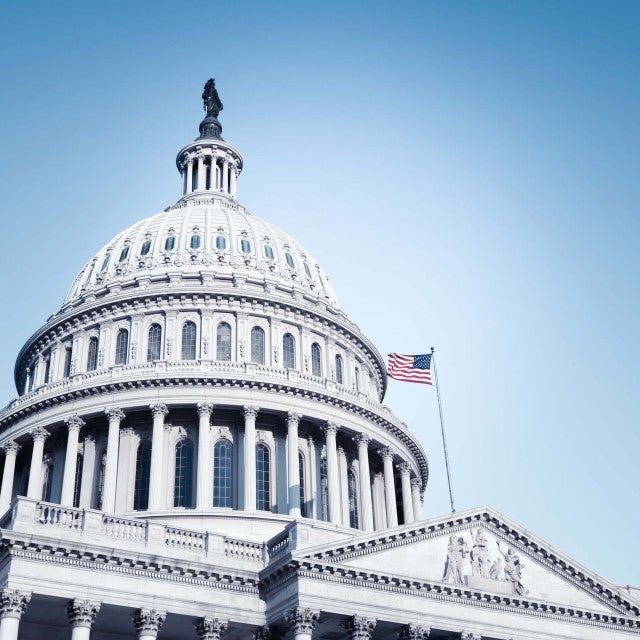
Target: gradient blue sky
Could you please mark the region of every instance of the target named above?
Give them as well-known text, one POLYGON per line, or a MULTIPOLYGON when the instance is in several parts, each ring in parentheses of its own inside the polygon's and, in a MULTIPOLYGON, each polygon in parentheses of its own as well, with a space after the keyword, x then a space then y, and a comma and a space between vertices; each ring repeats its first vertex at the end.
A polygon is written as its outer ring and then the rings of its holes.
MULTIPOLYGON (((6 3, 0 8, 2 233, 1 396, 7 403, 15 394, 11 373, 19 346, 56 310, 81 264, 121 229, 172 204, 180 195, 175 152, 197 135, 202 84, 213 74, 225 105, 221 116, 224 137, 244 154, 245 169, 239 182, 239 198, 249 209, 291 233, 314 255, 332 279, 343 307, 382 351, 412 353, 436 346, 458 508, 491 505, 612 582, 640 585, 640 568, 635 547, 640 534, 639 409, 639 138, 640 2, 375 2, 272 3, 193 2, 6 3)), ((431 476, 424 504, 427 516, 447 513, 448 503, 434 390, 391 381, 386 402, 420 436, 430 460, 431 476)))

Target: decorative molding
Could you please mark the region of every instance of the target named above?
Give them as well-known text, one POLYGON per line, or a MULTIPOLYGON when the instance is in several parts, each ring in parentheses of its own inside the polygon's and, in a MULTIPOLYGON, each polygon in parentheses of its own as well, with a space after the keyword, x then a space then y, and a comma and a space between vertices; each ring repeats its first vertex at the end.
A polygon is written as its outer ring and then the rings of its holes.
POLYGON ((368 434, 362 432, 354 436, 353 440, 357 443, 358 447, 363 446, 367 448, 372 439, 368 434))
POLYGON ((210 402, 201 402, 197 404, 197 412, 200 417, 206 416, 210 417, 212 413, 214 408, 214 404, 210 402))
POLYGON ((77 413, 65 419, 64 421, 67 426, 69 431, 79 431, 86 423, 77 413))
POLYGON ((9 440, 2 445, 2 449, 6 455, 17 455, 21 448, 19 444, 13 440, 9 440))
POLYGON ((370 640, 378 620, 373 619, 369 619, 363 616, 355 615, 341 623, 345 630, 350 636, 351 640, 370 640))
POLYGON ((411 623, 402 626, 399 632, 398 640, 428 640, 430 636, 431 631, 430 627, 427 627, 411 623))
POLYGON ((304 608, 298 607, 289 611, 286 617, 286 619, 294 634, 312 634, 320 615, 320 611, 314 611, 309 608, 304 608))
POLYGON ((47 430, 42 427, 37 427, 29 433, 35 442, 44 442, 50 434, 47 430))
POLYGON ((166 612, 161 612, 154 609, 140 608, 131 615, 135 627, 139 634, 152 635, 156 636, 166 617, 166 612))
POLYGON ((198 640, 219 640, 225 632, 228 626, 228 621, 222 621, 217 618, 205 617, 194 623, 198 640))
POLYGON ((116 421, 119 423, 124 419, 125 415, 121 408, 114 407, 105 407, 105 413, 109 421, 116 421))
POLYGON ((22 617, 31 598, 31 593, 22 592, 18 590, 4 589, 0 594, 0 618, 15 618, 19 620, 22 617))
POLYGON ((67 609, 67 614, 72 628, 80 627, 91 628, 102 603, 83 600, 77 598, 68 602, 67 609))
POLYGON ((150 405, 150 409, 153 416, 155 418, 159 416, 165 417, 169 413, 169 409, 165 403, 156 403, 150 405))
POLYGON ((245 420, 251 418, 255 419, 258 414, 260 409, 258 406, 250 405, 243 405, 243 413, 245 420))

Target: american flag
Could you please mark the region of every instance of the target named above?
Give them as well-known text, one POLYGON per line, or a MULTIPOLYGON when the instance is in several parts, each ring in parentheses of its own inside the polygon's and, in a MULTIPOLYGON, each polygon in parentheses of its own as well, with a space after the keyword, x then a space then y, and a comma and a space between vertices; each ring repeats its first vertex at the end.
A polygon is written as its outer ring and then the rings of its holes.
POLYGON ((427 384, 432 385, 431 374, 431 364, 432 354, 404 355, 392 353, 388 355, 389 359, 388 366, 388 375, 392 378, 403 381, 427 384))

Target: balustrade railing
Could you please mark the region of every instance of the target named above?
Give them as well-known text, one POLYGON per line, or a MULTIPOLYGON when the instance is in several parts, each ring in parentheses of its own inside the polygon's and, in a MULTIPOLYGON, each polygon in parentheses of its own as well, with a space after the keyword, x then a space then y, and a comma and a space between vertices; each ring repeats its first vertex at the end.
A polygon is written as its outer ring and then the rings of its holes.
POLYGON ((108 536, 121 539, 142 542, 146 540, 146 536, 147 522, 108 515, 103 515, 102 522, 101 532, 108 536))
POLYGON ((46 503, 38 503, 36 506, 36 521, 41 524, 73 529, 81 529, 83 524, 83 510, 64 506, 46 503))
POLYGON ((225 537, 223 545, 225 556, 254 561, 262 561, 263 559, 264 548, 265 544, 261 543, 225 537))
POLYGON ((272 559, 286 553, 290 544, 290 534, 288 530, 285 530, 284 532, 267 542, 267 553, 269 558, 272 559))
POLYGON ((172 547, 176 547, 191 550, 206 552, 206 534, 199 532, 169 527, 165 527, 165 545, 172 547))

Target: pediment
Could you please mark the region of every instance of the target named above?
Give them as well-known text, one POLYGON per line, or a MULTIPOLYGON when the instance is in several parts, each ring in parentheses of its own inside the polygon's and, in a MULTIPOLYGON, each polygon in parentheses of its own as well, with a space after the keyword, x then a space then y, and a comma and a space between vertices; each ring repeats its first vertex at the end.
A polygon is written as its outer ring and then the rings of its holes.
POLYGON ((398 576, 414 581, 445 584, 459 589, 515 599, 553 604, 563 607, 609 614, 613 612, 633 617, 639 615, 638 605, 618 589, 556 551, 551 547, 492 510, 482 509, 462 513, 436 520, 430 520, 357 537, 347 544, 305 550, 304 556, 379 575, 398 576))

